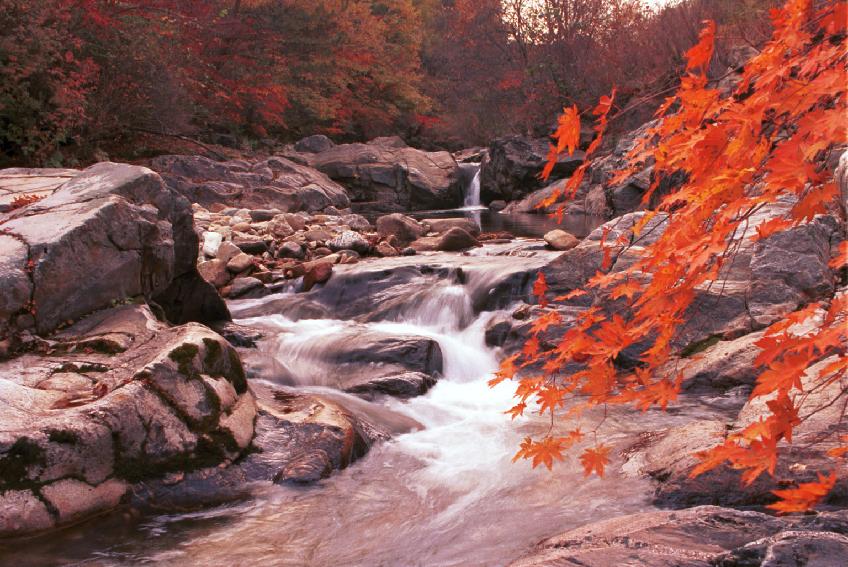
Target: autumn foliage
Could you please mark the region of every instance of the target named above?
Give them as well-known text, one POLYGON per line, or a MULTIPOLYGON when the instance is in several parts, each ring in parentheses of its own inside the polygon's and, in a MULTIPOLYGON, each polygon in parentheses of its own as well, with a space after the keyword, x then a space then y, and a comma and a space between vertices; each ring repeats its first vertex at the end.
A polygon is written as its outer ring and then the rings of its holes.
MULTIPOLYGON (((544 275, 540 273, 533 290, 545 312, 537 319, 523 351, 505 360, 493 381, 517 380, 517 405, 507 412, 515 417, 532 408, 541 414, 577 422, 589 407, 631 405, 644 410, 673 403, 680 391, 684 374, 675 341, 699 293, 721 281, 743 241, 763 239, 833 210, 839 193, 827 152, 846 139, 846 27, 848 12, 844 1, 813 4, 810 0, 790 0, 780 9, 772 10, 773 37, 745 66, 741 80, 727 97, 708 81, 707 72, 713 53, 717 25, 707 21, 697 44, 688 51, 686 70, 678 90, 657 111, 658 122, 628 157, 633 167, 619 173, 623 180, 649 159, 655 163, 653 181, 642 202, 648 210, 624 237, 605 243, 604 267, 582 289, 560 297, 549 297, 544 275), (586 294, 599 299, 581 313, 550 350, 541 349, 538 337, 561 322, 555 305, 586 294), (625 251, 638 258, 627 268, 611 272, 611 264, 625 251), (663 179, 681 175, 685 181, 673 190, 659 194, 663 179), (642 233, 660 226, 665 230, 651 243, 639 248, 642 233), (639 351, 636 366, 621 365, 619 356, 626 349, 639 351), (606 313, 603 302, 616 301, 616 314, 606 313)), ((774 474, 781 448, 792 441, 793 430, 809 416, 798 413, 801 398, 840 383, 848 370, 848 295, 837 293, 833 298, 805 306, 768 327, 757 344, 759 375, 750 398, 762 398, 768 410, 765 417, 727 436, 723 443, 701 454, 692 476, 726 464, 740 471, 745 484, 765 473, 774 474)), ((577 428, 573 435, 524 440, 516 457, 550 467, 572 449, 581 446, 580 460, 586 472, 603 475, 609 449, 590 436, 592 446, 587 446, 577 428)), ((834 460, 833 470, 822 471, 818 480, 775 492, 779 500, 770 507, 781 513, 807 510, 821 501, 835 483, 848 447, 844 440, 828 453, 834 460)), ((574 152, 581 116, 573 106, 561 116, 550 155, 552 162, 562 151, 574 152)), ((602 137, 613 102, 611 95, 595 109, 597 141, 602 137)), ((562 191, 542 207, 573 196, 585 171, 578 170, 562 191)), ((830 267, 842 269, 848 258, 845 242, 830 267)))
POLYGON ((429 100, 423 93, 418 51, 422 40, 413 0, 241 0, 116 2, 109 0, 0 0, 0 164, 67 164, 67 156, 97 147, 142 153, 134 144, 142 135, 187 135, 216 143, 220 140, 290 139, 314 133, 327 133, 342 138, 358 138, 398 132, 429 108, 429 100))

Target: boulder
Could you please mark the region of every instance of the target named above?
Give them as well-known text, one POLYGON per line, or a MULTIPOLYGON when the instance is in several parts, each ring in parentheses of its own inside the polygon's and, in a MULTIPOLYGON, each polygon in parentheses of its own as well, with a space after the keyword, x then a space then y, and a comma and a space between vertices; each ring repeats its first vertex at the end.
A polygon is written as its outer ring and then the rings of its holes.
POLYGON ((75 177, 79 175, 79 170, 54 168, 11 168, 3 170, 0 174, 0 213, 8 212, 12 207, 12 202, 18 197, 24 195, 39 198, 43 198, 50 195, 60 186, 75 177))
POLYGON ((359 232, 370 232, 372 229, 371 223, 366 218, 361 215, 355 214, 342 215, 340 219, 342 223, 347 225, 352 230, 359 232))
POLYGON ((293 241, 287 241, 278 246, 276 253, 277 257, 282 258, 288 258, 301 259, 305 257, 305 252, 301 244, 293 241))
POLYGON ((238 274, 244 272, 253 266, 254 257, 248 254, 242 252, 230 259, 226 264, 227 270, 235 274, 238 274))
POLYGON ((241 277, 234 280, 230 288, 228 297, 232 299, 243 298, 251 298, 262 297, 271 293, 265 286, 260 279, 253 277, 241 277))
MULTIPOLYGON (((25 207, 0 214, 0 231, 4 236, 0 242, 1 263, 4 267, 0 289, 0 336, 32 325, 37 333, 48 333, 60 325, 94 311, 134 297, 141 297, 158 302, 172 321, 181 322, 189 311, 183 305, 191 300, 210 309, 191 313, 203 320, 226 315, 226 308, 211 288, 203 286, 197 273, 198 238, 194 231, 191 208, 188 202, 168 188, 154 172, 142 167, 104 162, 93 166, 44 191, 45 198, 25 207), (189 299, 178 294, 189 289, 200 295, 189 299), (31 316, 18 317, 31 311, 31 316)), ((0 171, 2 185, 8 193, 25 191, 28 185, 16 185, 16 170, 0 171)))
POLYGON ((480 234, 480 226, 472 220, 467 218, 446 218, 442 219, 425 219, 421 222, 429 226, 431 232, 443 233, 453 228, 460 228, 472 235, 476 236, 480 234))
POLYGON ((415 251, 459 251, 474 247, 480 246, 480 243, 468 232, 461 228, 455 227, 440 235, 432 237, 422 237, 409 244, 415 251))
POLYGON ((404 246, 426 234, 426 228, 410 217, 398 213, 395 213, 379 217, 376 222, 376 228, 379 235, 384 238, 395 237, 398 246, 404 246))
POLYGON ((328 150, 334 146, 334 144, 326 135, 314 135, 303 138, 294 144, 295 151, 305 153, 319 153, 328 150))
POLYGON ((352 231, 344 231, 338 236, 325 242, 332 252, 338 252, 342 250, 352 250, 360 254, 366 254, 370 249, 370 245, 367 240, 362 237, 359 233, 352 231))
MULTIPOLYGON (((774 478, 765 473, 747 486, 742 482, 740 471, 723 465, 694 478, 689 478, 690 469, 698 462, 695 454, 721 444, 729 433, 738 431, 750 424, 766 417, 769 413, 767 405, 771 398, 759 397, 748 401, 748 396, 756 374, 748 368, 749 386, 730 390, 724 395, 725 400, 710 405, 735 415, 725 420, 717 417, 695 420, 688 424, 661 431, 645 433, 640 441, 628 451, 624 469, 630 473, 645 474, 658 481, 654 502, 663 506, 681 507, 704 504, 735 506, 765 505, 777 500, 772 491, 779 487, 775 479, 790 478, 800 483, 816 480, 816 472, 831 469, 832 463, 826 452, 838 446, 840 435, 848 434, 844 405, 837 402, 848 387, 848 379, 838 380, 822 388, 813 388, 813 379, 826 365, 836 360, 833 356, 812 366, 802 380, 803 392, 796 391, 792 397, 799 416, 806 417, 793 431, 793 444, 779 444, 780 456, 774 478)), ((826 501, 843 506, 848 500, 848 482, 840 478, 826 501)))
POLYGON ((460 206, 462 201, 462 184, 459 166, 449 152, 427 152, 409 147, 398 138, 384 138, 365 144, 360 143, 337 145, 316 153, 299 153, 291 157, 308 164, 346 187, 355 211, 384 212, 454 208, 460 206))
POLYGON ((314 262, 312 266, 307 267, 303 277, 302 291, 307 292, 311 290, 316 284, 326 283, 332 275, 333 271, 333 262, 314 262))
POLYGON ((168 155, 155 157, 152 162, 152 168, 160 173, 169 186, 192 201, 207 208, 218 203, 248 209, 275 209, 285 212, 306 211, 313 212, 323 210, 328 207, 347 208, 350 203, 345 189, 320 172, 310 167, 296 163, 280 156, 275 156, 259 161, 251 162, 241 161, 217 162, 201 156, 168 155))
POLYGON ((589 567, 615 567, 622 565, 637 567, 705 567, 709 565, 808 565, 837 566, 848 547, 848 516, 844 511, 805 517, 777 518, 760 513, 710 506, 701 506, 677 511, 656 511, 624 516, 592 523, 543 541, 528 555, 512 563, 509 567, 538 567, 560 565, 579 565, 589 567))
POLYGON ((97 312, 53 336, 51 354, 27 354, 0 364, 0 423, 0 536, 22 535, 69 523, 115 507, 128 497, 131 486, 140 480, 230 462, 240 456, 252 440, 255 408, 238 356, 225 339, 196 323, 171 328, 157 320, 146 306, 124 306, 97 312))
MULTIPOLYGON (((487 159, 483 161, 481 169, 481 196, 484 202, 499 200, 511 201, 519 199, 543 187, 543 183, 538 177, 546 162, 550 143, 547 138, 527 138, 520 136, 509 136, 495 140, 490 146, 487 159)), ((576 150, 573 156, 564 155, 560 156, 552 172, 552 180, 567 177, 577 169, 585 159, 585 153, 581 150, 576 150)))
POLYGON ((563 190, 567 180, 563 179, 554 182, 529 194, 523 198, 510 203, 502 210, 507 214, 521 213, 542 214, 551 214, 556 212, 562 207, 566 215, 584 215, 607 218, 613 216, 613 211, 610 207, 607 196, 603 185, 597 184, 593 185, 585 181, 580 186, 573 197, 568 200, 559 199, 552 204, 543 207, 541 203, 556 192, 563 190))
POLYGON ((553 249, 563 251, 572 249, 580 243, 579 239, 570 233, 560 229, 555 229, 545 234, 544 237, 545 242, 553 249))
POLYGON ((158 514, 163 509, 183 509, 213 502, 225 502, 250 495, 256 481, 301 485, 310 484, 327 477, 334 471, 345 468, 365 454, 374 443, 420 427, 413 420, 389 411, 369 412, 366 405, 348 396, 336 398, 330 394, 317 395, 258 381, 251 387, 255 391, 257 410, 253 446, 257 448, 226 468, 208 468, 186 473, 182 481, 176 484, 161 480, 144 481, 137 492, 145 499, 135 498, 134 505, 154 504, 158 514))

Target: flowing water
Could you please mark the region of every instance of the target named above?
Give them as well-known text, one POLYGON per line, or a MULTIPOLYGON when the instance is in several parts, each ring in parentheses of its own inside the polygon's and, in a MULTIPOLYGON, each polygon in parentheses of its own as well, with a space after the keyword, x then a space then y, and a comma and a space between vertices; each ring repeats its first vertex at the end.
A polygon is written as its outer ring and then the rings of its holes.
MULTIPOLYGON (((497 246, 476 250, 482 269, 475 270, 475 255, 463 258, 470 272, 464 284, 445 281, 433 287, 431 295, 387 321, 367 323, 329 319, 293 320, 279 312, 240 321, 263 328, 268 335, 258 348, 287 366, 297 387, 325 391, 332 369, 320 366, 320 353, 328 337, 355 329, 433 337, 441 347, 445 360, 444 377, 425 395, 405 401, 388 399, 372 403, 357 399, 350 407, 367 410, 369 416, 412 418, 422 426, 372 448, 364 458, 327 479, 309 487, 278 486, 268 482, 257 483, 247 500, 188 513, 138 517, 120 513, 17 546, 0 547, 0 563, 7 565, 160 565, 383 566, 488 566, 508 564, 541 539, 594 520, 649 509, 650 486, 643 480, 618 478, 615 470, 605 479, 585 478, 573 457, 549 471, 510 461, 524 435, 546 433, 551 423, 533 416, 512 422, 502 412, 511 405, 512 388, 508 382, 491 389, 486 384, 497 364, 497 352, 484 344, 484 329, 496 312, 474 313, 472 296, 495 284, 508 265, 521 261, 542 263, 546 258, 502 257, 494 262, 488 252, 497 246)), ((669 425, 670 415, 621 413, 610 416, 603 425, 604 441, 612 443, 634 437, 637 431, 669 425)), ((249 308, 271 304, 274 297, 232 303, 235 316, 249 308)), ((352 401, 352 397, 337 391, 338 401, 352 401)))

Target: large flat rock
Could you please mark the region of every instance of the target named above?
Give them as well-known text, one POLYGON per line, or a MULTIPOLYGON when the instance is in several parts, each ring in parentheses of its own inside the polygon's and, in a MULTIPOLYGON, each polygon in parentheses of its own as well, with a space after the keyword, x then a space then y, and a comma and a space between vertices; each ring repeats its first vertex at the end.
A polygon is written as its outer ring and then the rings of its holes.
POLYGON ((278 209, 284 212, 306 211, 311 212, 322 211, 328 207, 343 209, 351 206, 344 188, 316 169, 276 155, 260 161, 246 161, 242 160, 219 162, 197 155, 168 155, 155 158, 151 166, 161 174, 169 186, 195 203, 208 207, 215 204, 250 209, 278 209))
POLYGON ((707 567, 713 565, 753 566, 768 565, 818 565, 825 567, 842 565, 848 548, 848 515, 844 511, 797 518, 781 519, 755 512, 708 506, 702 506, 678 511, 657 511, 619 517, 578 528, 541 542, 533 552, 512 563, 510 567, 555 567, 577 565, 588 567, 707 567))

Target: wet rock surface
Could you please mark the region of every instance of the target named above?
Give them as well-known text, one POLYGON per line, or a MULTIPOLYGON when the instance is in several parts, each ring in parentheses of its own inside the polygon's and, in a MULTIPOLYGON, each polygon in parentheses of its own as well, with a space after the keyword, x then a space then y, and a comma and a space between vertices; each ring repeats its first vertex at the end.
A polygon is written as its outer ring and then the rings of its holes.
MULTIPOLYGON (((494 141, 489 148, 487 159, 483 161, 481 171, 481 195, 484 202, 502 199, 507 201, 518 200, 542 187, 544 183, 537 177, 546 162, 550 144, 547 138, 527 138, 519 136, 509 136, 494 141)), ((572 157, 566 153, 560 156, 552 172, 553 179, 568 177, 583 162, 585 155, 582 150, 576 150, 572 157)))
POLYGON ((843 511, 804 517, 782 519, 759 513, 711 506, 703 506, 685 510, 650 512, 617 518, 592 524, 570 531, 540 543, 535 550, 522 559, 511 563, 511 567, 534 567, 572 565, 599 567, 626 565, 652 567, 664 566, 687 567, 762 565, 820 565, 827 567, 840 565, 848 546, 848 515, 843 511))

